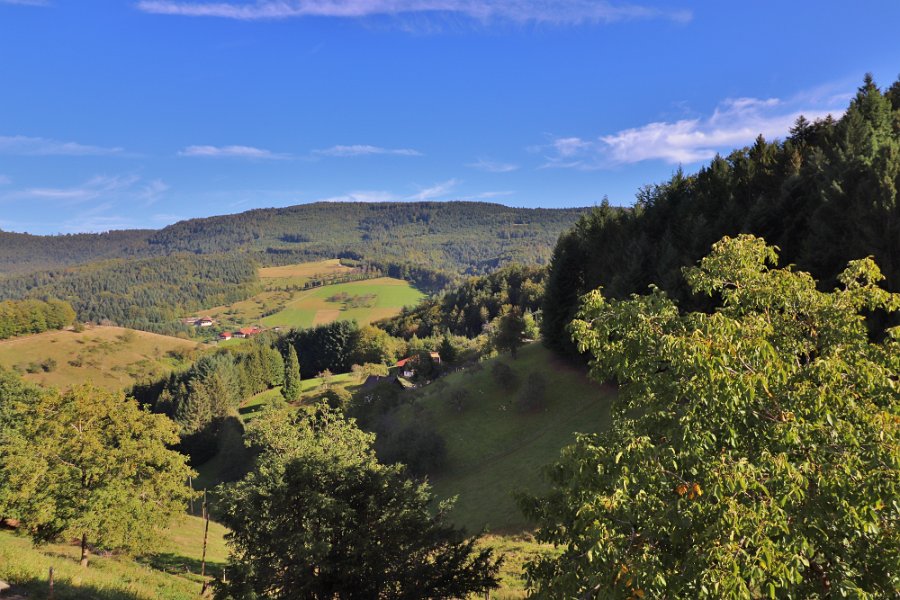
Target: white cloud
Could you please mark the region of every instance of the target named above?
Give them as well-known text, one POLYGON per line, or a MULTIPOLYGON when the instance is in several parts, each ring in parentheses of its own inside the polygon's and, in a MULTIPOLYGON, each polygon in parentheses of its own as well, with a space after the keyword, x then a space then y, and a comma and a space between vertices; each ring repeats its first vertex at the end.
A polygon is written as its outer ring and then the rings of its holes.
POLYGON ((447 195, 450 191, 456 187, 459 182, 455 179, 451 179, 446 181, 438 183, 432 186, 422 189, 418 192, 408 197, 408 200, 419 201, 423 201, 437 199, 447 195))
POLYGON ((515 171, 519 169, 519 166, 515 164, 499 162, 483 158, 479 158, 476 162, 466 165, 468 167, 491 173, 505 173, 515 171))
POLYGON ((399 149, 392 149, 368 145, 337 145, 326 149, 320 150, 315 150, 313 154, 335 157, 349 157, 373 155, 419 156, 423 155, 416 150, 403 148, 399 149))
POLYGON ((181 156, 191 157, 224 158, 260 159, 264 160, 285 159, 290 157, 287 155, 274 153, 268 150, 248 146, 238 145, 219 146, 205 145, 191 145, 177 153, 181 156))
POLYGON ((678 120, 673 122, 659 121, 591 139, 572 137, 555 138, 543 149, 548 151, 545 167, 560 167, 590 169, 606 168, 649 160, 660 160, 671 164, 694 163, 711 159, 718 153, 749 144, 760 134, 769 140, 783 138, 800 115, 812 120, 823 118, 829 114, 839 116, 844 109, 825 109, 814 106, 801 111, 797 99, 786 102, 776 99, 737 98, 723 101, 709 116, 678 120))
POLYGON ((141 0, 136 5, 139 10, 155 14, 214 17, 244 20, 282 19, 296 17, 322 17, 359 18, 373 16, 398 16, 428 13, 455 15, 481 22, 500 21, 519 23, 544 23, 556 25, 576 25, 586 23, 607 23, 637 19, 665 19, 683 23, 692 19, 690 10, 676 9, 665 9, 626 3, 615 3, 603 0, 557 0, 550 2, 543 0, 257 0, 253 2, 177 0, 141 0))
POLYGON ((0 136, 0 154, 8 154, 28 156, 69 156, 114 155, 123 153, 123 149, 116 147, 102 147, 82 144, 74 142, 66 142, 45 138, 16 135, 18 136, 0 136))

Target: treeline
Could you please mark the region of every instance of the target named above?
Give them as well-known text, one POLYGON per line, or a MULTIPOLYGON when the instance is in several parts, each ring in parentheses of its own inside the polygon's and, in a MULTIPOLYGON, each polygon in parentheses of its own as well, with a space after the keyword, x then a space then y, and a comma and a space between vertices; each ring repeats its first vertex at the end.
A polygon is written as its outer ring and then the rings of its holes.
POLYGON ((8 300, 0 302, 0 340, 21 335, 40 333, 46 331, 62 329, 73 324, 75 320, 75 312, 69 303, 52 298, 45 301, 32 299, 17 301, 8 300))
POLYGON ((413 336, 428 337, 449 332, 455 335, 473 338, 483 333, 484 327, 514 307, 522 314, 539 311, 543 303, 544 287, 547 272, 546 268, 517 265, 511 265, 484 276, 470 277, 458 286, 438 296, 424 299, 415 307, 406 309, 398 316, 378 323, 389 334, 407 339, 413 336))
POLYGON ((475 202, 418 202, 414 203, 317 203, 277 209, 259 209, 232 215, 182 221, 158 231, 131 231, 61 236, 35 236, 0 231, 0 273, 15 273, 56 268, 110 258, 134 258, 182 253, 199 254, 239 253, 249 255, 263 264, 288 264, 335 257, 366 260, 387 273, 391 269, 406 271, 410 281, 425 289, 441 289, 447 282, 440 282, 441 274, 478 274, 508 263, 546 264, 557 237, 588 209, 530 209, 475 202))
POLYGON ((70 302, 80 321, 109 322, 126 327, 167 334, 191 331, 177 321, 180 317, 206 307, 227 304, 247 298, 257 291, 256 264, 248 257, 217 255, 207 256, 175 255, 173 256, 135 260, 117 259, 79 267, 17 276, 6 279, 0 287, 0 299, 29 299, 60 298, 70 302))
POLYGON ((602 285, 605 296, 618 298, 646 291, 652 282, 688 308, 709 308, 708 301, 694 297, 681 276, 682 268, 697 262, 721 236, 753 233, 780 247, 782 263, 810 272, 826 290, 834 287, 837 275, 848 261, 872 255, 885 272, 887 289, 900 290, 900 208, 897 191, 900 186, 900 80, 883 93, 868 75, 841 119, 828 118, 812 123, 800 117, 784 142, 768 142, 760 136, 752 146, 712 160, 694 176, 679 171, 666 183, 642 188, 632 210, 615 209, 605 205, 582 217, 573 229, 562 236, 554 250, 543 311, 543 333, 547 344, 556 349, 575 354, 566 326, 572 321, 581 295, 602 285))

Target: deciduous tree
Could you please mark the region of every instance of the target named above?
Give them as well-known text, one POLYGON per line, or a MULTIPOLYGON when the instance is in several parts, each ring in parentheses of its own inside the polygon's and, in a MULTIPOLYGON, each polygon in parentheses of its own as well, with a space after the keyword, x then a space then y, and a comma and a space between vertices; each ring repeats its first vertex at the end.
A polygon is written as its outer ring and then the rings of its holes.
POLYGON ((622 385, 613 407, 614 423, 608 434, 580 436, 549 472, 554 490, 546 497, 524 501, 526 512, 539 523, 538 539, 563 546, 560 554, 532 561, 527 570, 531 588, 551 598, 732 598, 895 597, 900 585, 900 346, 897 328, 882 343, 870 341, 863 312, 900 310, 900 298, 879 288, 880 271, 871 259, 853 261, 840 277, 841 287, 830 293, 819 291, 809 274, 776 268, 777 252, 757 238, 722 239, 686 278, 693 292, 719 296, 723 306, 711 313, 684 313, 661 291, 620 301, 605 298, 599 290, 588 294, 571 329, 581 351, 591 354, 594 378, 617 381, 622 385))

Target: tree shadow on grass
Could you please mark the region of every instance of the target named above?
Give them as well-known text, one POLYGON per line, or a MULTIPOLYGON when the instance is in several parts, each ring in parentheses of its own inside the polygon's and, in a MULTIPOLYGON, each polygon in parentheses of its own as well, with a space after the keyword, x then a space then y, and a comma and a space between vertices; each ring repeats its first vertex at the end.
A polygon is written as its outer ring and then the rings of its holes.
MULTIPOLYGON (((135 560, 140 563, 157 570, 172 574, 196 576, 197 581, 200 581, 201 563, 199 559, 191 558, 172 553, 160 553, 140 557, 135 560)), ((206 566, 206 575, 209 577, 220 573, 227 565, 226 563, 207 561, 206 566)))
MULTIPOLYGON (((67 581, 56 581, 53 590, 52 600, 146 600, 145 598, 124 590, 106 589, 99 588, 88 585, 74 585, 67 581)), ((35 578, 29 580, 18 582, 4 594, 4 598, 15 598, 19 596, 32 600, 41 600, 51 598, 48 580, 35 578)))

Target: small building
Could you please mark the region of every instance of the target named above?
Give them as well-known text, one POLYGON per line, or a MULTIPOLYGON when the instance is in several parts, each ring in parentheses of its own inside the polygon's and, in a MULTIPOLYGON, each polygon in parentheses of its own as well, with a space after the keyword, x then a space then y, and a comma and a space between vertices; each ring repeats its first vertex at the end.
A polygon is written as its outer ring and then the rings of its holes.
POLYGON ((212 318, 208 317, 202 317, 198 319, 195 323, 197 327, 209 327, 214 326, 215 322, 212 318))
POLYGON ((430 352, 430 357, 433 363, 436 364, 441 364, 441 357, 439 353, 437 352, 430 352))
POLYGON ((257 335, 262 332, 262 329, 258 327, 248 327, 246 328, 242 328, 232 333, 235 338, 249 338, 257 335))
POLYGON ((233 335, 231 332, 225 332, 219 333, 219 339, 225 341, 232 339, 233 335))

